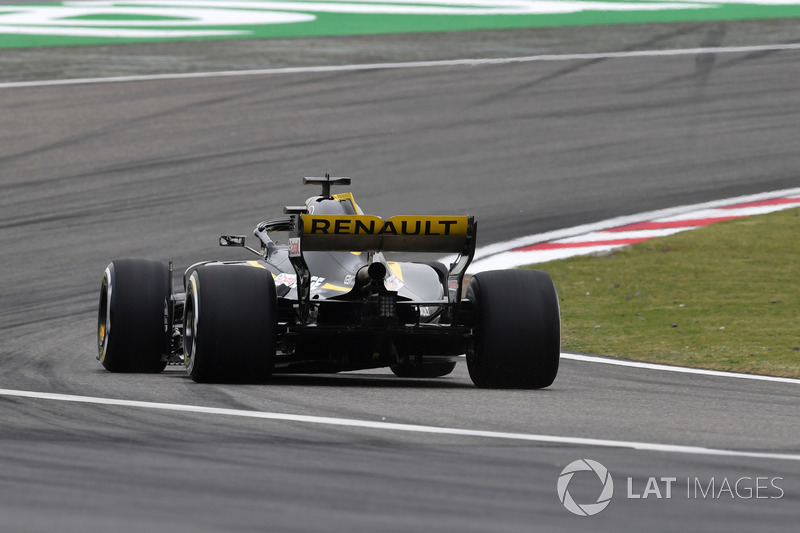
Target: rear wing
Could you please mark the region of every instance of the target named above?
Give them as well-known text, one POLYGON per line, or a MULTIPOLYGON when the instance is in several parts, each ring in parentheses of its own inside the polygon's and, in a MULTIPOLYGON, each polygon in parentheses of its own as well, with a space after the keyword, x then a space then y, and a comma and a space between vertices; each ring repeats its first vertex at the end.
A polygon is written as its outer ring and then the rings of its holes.
POLYGON ((317 215, 295 212, 290 215, 289 259, 296 270, 300 318, 304 320, 310 307, 310 284, 311 274, 302 254, 311 251, 394 252, 415 252, 457 254, 457 260, 449 265, 447 284, 447 301, 457 309, 460 305, 464 273, 475 255, 477 223, 472 216, 395 216, 386 220, 370 215, 317 215))
POLYGON ((300 249, 306 251, 427 252, 450 253, 461 253, 470 242, 475 242, 471 238, 474 231, 474 218, 466 216, 397 216, 384 220, 376 216, 364 215, 320 215, 300 214, 293 238, 299 239, 300 249))

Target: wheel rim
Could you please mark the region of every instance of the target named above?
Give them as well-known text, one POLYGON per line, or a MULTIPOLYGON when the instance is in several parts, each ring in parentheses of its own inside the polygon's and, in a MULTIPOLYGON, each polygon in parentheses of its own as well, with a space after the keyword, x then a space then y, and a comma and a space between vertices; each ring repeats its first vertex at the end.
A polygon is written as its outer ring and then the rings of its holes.
POLYGON ((194 273, 189 280, 189 293, 185 305, 184 318, 185 316, 184 327, 184 362, 187 372, 191 372, 194 365, 194 357, 196 349, 197 326, 198 312, 196 299, 197 295, 196 278, 194 273))
POLYGON ((111 273, 110 268, 106 268, 101 288, 101 292, 98 316, 97 333, 98 359, 102 362, 106 356, 111 328, 111 319, 110 314, 112 292, 111 273))

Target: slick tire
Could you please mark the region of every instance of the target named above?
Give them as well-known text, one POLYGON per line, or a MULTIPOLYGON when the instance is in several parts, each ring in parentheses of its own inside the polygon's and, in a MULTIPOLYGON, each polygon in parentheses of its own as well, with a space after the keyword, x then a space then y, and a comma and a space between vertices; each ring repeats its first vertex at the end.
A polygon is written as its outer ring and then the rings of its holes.
POLYGON ((164 263, 141 259, 124 259, 111 262, 104 272, 101 288, 97 326, 98 358, 103 366, 111 372, 140 373, 159 373, 166 367, 166 360, 162 355, 166 350, 166 335, 165 314, 170 297, 169 290, 169 269, 164 263))
POLYGON ((470 377, 476 386, 484 388, 511 388, 534 389, 543 388, 552 384, 558 372, 560 353, 560 313, 557 293, 551 277, 546 272, 531 270, 508 270, 477 273, 472 279, 466 296, 473 302, 475 319, 473 348, 466 354, 470 377))
POLYGON ((266 269, 237 264, 215 264, 202 266, 192 273, 188 282, 184 316, 184 359, 187 372, 193 381, 205 383, 265 383, 271 376, 275 360, 277 323, 276 318, 276 289, 272 276, 266 269))
POLYGON ((456 362, 442 362, 438 363, 425 363, 420 365, 410 364, 401 364, 390 366, 391 371, 398 377, 405 378, 435 378, 445 376, 453 372, 456 366, 456 362))

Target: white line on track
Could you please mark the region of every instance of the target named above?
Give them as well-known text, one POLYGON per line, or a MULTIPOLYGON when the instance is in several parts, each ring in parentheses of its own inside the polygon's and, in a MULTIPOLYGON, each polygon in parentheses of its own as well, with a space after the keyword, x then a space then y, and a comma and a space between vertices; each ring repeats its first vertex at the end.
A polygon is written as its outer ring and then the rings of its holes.
POLYGON ((645 212, 632 215, 622 216, 594 223, 516 238, 512 240, 490 244, 477 249, 475 253, 475 260, 480 259, 512 249, 537 243, 572 237, 597 231, 601 231, 636 223, 668 217, 674 217, 701 210, 719 208, 734 204, 759 201, 788 196, 800 195, 800 188, 791 188, 724 199, 645 212))
MULTIPOLYGON (((487 270, 504 269, 533 264, 589 253, 598 253, 618 248, 624 245, 602 245, 602 239, 616 239, 634 236, 632 232, 619 232, 597 236, 602 232, 642 222, 682 220, 715 216, 747 216, 796 207, 798 204, 792 204, 732 209, 727 208, 739 204, 763 201, 785 197, 800 197, 800 188, 793 188, 748 195, 618 217, 594 223, 538 234, 520 237, 507 241, 490 244, 476 249, 473 262, 467 272, 476 273, 487 270), (521 251, 520 248, 553 241, 561 243, 575 241, 591 243, 600 240, 601 244, 594 247, 575 248, 541 251, 521 251)), ((649 237, 658 236, 658 232, 639 232, 640 236, 649 237)), ((439 260, 446 264, 453 261, 456 256, 447 256, 439 260)), ((660 230, 667 234, 671 232, 660 230)), ((682 230, 690 229, 685 226, 682 230)))
POLYGON ((503 58, 469 59, 407 62, 280 68, 228 71, 122 76, 116 77, 65 79, 0 83, 0 89, 9 88, 88 84, 115 83, 145 81, 252 76, 373 70, 494 65, 516 63, 614 59, 650 57, 670 57, 687 55, 745 53, 800 50, 800 43, 788 44, 758 45, 749 46, 693 48, 665 50, 648 50, 615 52, 543 55, 503 58))
POLYGON ((800 385, 800 379, 787 378, 774 376, 736 373, 667 365, 656 364, 625 360, 622 360, 568 353, 562 353, 560 358, 571 360, 628 367, 671 372, 740 379, 746 379, 760 381, 765 381, 800 385))
POLYGON ((198 406, 137 401, 50 393, 0 389, 0 396, 29 398, 90 404, 104 405, 239 417, 369 429, 496 439, 611 448, 621 448, 657 452, 713 456, 800 461, 800 455, 717 449, 701 447, 574 437, 476 430, 338 418, 198 406))

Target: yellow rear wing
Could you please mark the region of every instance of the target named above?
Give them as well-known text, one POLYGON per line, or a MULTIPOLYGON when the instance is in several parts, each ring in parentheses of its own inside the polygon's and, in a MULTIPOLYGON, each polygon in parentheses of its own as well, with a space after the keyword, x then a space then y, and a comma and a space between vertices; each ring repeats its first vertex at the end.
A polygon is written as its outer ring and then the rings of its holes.
POLYGON ((303 251, 429 252, 440 253, 468 253, 470 248, 474 248, 475 223, 473 217, 465 216, 395 216, 386 220, 370 215, 326 215, 298 214, 294 233, 290 242, 290 256, 297 256, 303 251))
POLYGON ((427 252, 459 255, 449 266, 446 282, 446 301, 456 315, 460 305, 464 274, 474 255, 476 244, 477 224, 472 216, 395 216, 386 220, 370 215, 312 215, 287 208, 291 218, 285 220, 287 229, 291 228, 289 240, 289 258, 297 274, 298 316, 302 323, 308 318, 310 307, 310 291, 311 273, 303 255, 306 252, 318 251, 387 252, 427 252))

